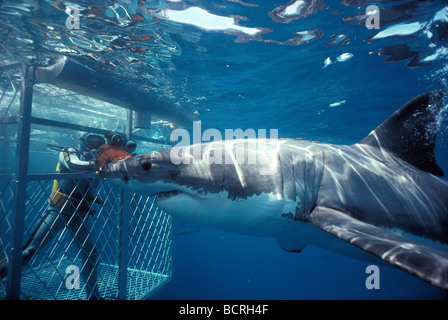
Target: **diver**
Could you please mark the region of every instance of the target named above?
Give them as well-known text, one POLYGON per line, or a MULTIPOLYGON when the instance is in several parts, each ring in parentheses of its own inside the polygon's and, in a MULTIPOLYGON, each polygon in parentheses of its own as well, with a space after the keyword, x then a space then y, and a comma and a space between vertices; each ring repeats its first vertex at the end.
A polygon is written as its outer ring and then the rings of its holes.
MULTIPOLYGON (((97 266, 99 262, 99 252, 92 238, 88 224, 87 216, 95 214, 92 208, 93 204, 105 205, 94 193, 99 180, 94 178, 54 180, 48 207, 46 211, 23 248, 22 255, 22 265, 26 265, 37 252, 47 245, 65 226, 71 233, 77 246, 81 252, 83 263, 81 274, 86 283, 87 296, 91 300, 101 299, 97 284, 97 266)), ((124 137, 109 130, 105 135, 108 139, 99 134, 85 133, 80 136, 78 149, 49 146, 50 148, 60 151, 56 171, 61 173, 78 172, 93 172, 97 170, 98 155, 97 151, 100 147, 114 143, 118 149, 131 152, 135 150, 136 146, 135 142, 131 140, 127 141, 124 137)), ((0 279, 6 277, 8 264, 6 259, 0 262, 0 279)))

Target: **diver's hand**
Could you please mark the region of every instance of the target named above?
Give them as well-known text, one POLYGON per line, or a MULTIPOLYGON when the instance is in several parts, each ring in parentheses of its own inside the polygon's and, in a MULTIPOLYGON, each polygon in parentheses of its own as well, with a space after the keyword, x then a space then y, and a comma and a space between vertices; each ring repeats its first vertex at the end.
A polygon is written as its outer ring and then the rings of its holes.
POLYGON ((77 150, 71 147, 64 147, 61 151, 64 153, 72 154, 76 154, 77 150))
POLYGON ((98 168, 98 161, 95 159, 91 159, 89 162, 90 169, 95 170, 99 169, 98 168))

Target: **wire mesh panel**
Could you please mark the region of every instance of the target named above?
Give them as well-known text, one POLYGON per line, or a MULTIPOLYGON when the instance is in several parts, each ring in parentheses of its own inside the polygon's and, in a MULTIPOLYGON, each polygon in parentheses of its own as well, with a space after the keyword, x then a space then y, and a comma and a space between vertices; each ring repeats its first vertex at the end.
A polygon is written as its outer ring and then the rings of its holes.
POLYGON ((0 68, 0 117, 3 118, 17 115, 19 104, 20 91, 21 77, 21 64, 14 64, 16 65, 6 66, 0 68))
MULTIPOLYGON (((58 204, 59 211, 54 212, 54 184, 52 180, 44 179, 28 181, 24 237, 24 266, 22 272, 21 299, 86 299, 95 298, 116 299, 119 295, 119 281, 126 281, 126 299, 143 299, 171 278, 171 217, 155 207, 154 198, 131 193, 130 209, 127 228, 127 247, 128 261, 126 279, 120 279, 119 253, 123 245, 121 241, 123 206, 122 191, 102 180, 92 179, 92 189, 97 182, 93 204, 81 215, 82 201, 74 201, 73 196, 58 204), (65 210, 69 206, 77 206, 76 211, 65 210), (35 250, 29 259, 26 253, 33 249, 35 250), (52 213, 58 217, 51 217, 52 213), (69 214, 63 212, 75 212, 69 214)), ((1 256, 6 258, 9 247, 9 221, 14 213, 10 205, 13 195, 12 181, 2 180, 1 185, 0 202, 1 256)), ((0 298, 6 298, 6 278, 0 282, 0 298)), ((85 193, 82 200, 87 200, 85 193)))
POLYGON ((143 291, 138 292, 136 289, 142 286, 147 286, 156 288, 163 284, 167 280, 167 276, 171 276, 171 259, 172 255, 171 248, 172 243, 171 216, 158 209, 155 204, 155 198, 140 195, 134 192, 131 196, 131 209, 132 213, 129 225, 129 253, 128 272, 130 272, 128 287, 128 295, 140 299, 144 298, 148 293, 143 291), (147 212, 152 212, 152 215, 148 215, 147 212))
POLYGON ((12 173, 14 168, 13 163, 13 154, 11 146, 15 146, 17 141, 17 114, 19 107, 21 80, 21 65, 13 65, 11 66, 0 68, 0 147, 0 173, 12 173))
MULTIPOLYGON (((6 178, 0 180, 0 250, 0 254, 1 260, 8 255, 10 251, 11 227, 11 221, 13 209, 12 206, 12 201, 14 196, 14 192, 12 184, 13 183, 12 179, 4 179, 6 178)), ((0 283, 0 296, 5 296, 6 292, 6 284, 3 280, 0 283)))

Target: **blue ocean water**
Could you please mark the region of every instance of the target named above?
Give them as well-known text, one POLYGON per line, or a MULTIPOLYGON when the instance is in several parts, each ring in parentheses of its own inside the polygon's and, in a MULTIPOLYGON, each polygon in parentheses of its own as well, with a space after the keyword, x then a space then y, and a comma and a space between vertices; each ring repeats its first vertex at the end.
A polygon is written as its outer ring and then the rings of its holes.
MULTIPOLYGON (((327 143, 350 144, 359 141, 403 104, 424 91, 448 88, 448 8, 446 0, 420 1, 343 0, 263 1, 147 1, 127 0, 69 1, 80 7, 81 28, 69 31, 65 27, 67 1, 52 1, 0 2, 0 50, 3 65, 11 61, 33 61, 45 65, 55 54, 65 54, 98 71, 130 82, 151 93, 166 97, 202 120, 202 129, 277 129, 280 138, 303 138, 327 143), (381 16, 379 29, 367 29, 365 9, 370 5, 378 6, 381 16), (202 14, 194 17, 188 8, 194 8, 202 14), (220 30, 221 25, 230 21, 232 25, 220 30), (180 11, 189 13, 179 18, 180 11)), ((317 247, 306 247, 300 254, 288 253, 282 250, 273 239, 251 237, 200 227, 198 232, 173 237, 173 279, 153 295, 153 299, 446 299, 444 292, 397 269, 381 266, 380 289, 367 289, 365 283, 368 263, 344 257, 317 247)), ((439 128, 436 153, 439 166, 448 173, 448 120, 445 113, 439 128)))

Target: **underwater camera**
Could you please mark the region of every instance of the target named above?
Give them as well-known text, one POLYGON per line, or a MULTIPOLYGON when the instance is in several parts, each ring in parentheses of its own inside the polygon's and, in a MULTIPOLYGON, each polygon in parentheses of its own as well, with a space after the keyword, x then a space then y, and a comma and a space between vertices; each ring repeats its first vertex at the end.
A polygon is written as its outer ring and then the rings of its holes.
POLYGON ((136 142, 133 140, 128 140, 127 138, 122 135, 113 131, 109 130, 104 135, 110 145, 120 148, 124 149, 130 153, 134 152, 137 146, 136 142))
POLYGON ((125 147, 127 140, 125 137, 113 131, 109 130, 104 135, 110 145, 120 148, 121 148, 125 147))
POLYGON ((129 152, 116 146, 109 144, 105 144, 98 148, 95 155, 96 161, 96 168, 100 168, 106 164, 113 162, 115 162, 122 159, 128 158, 132 156, 129 152))

